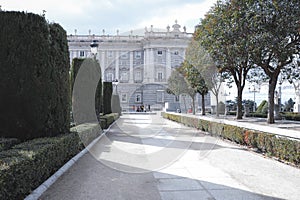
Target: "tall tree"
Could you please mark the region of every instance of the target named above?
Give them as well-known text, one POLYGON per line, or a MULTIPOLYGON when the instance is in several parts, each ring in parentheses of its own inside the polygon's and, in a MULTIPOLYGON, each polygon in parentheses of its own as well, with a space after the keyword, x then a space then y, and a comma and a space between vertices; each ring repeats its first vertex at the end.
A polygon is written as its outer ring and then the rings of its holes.
MULTIPOLYGON (((190 86, 195 92, 200 94, 202 98, 202 115, 205 115, 205 96, 208 92, 209 90, 203 77, 198 69, 186 60, 183 63, 183 67, 182 69, 184 73, 185 78, 190 86)), ((195 103, 193 99, 193 114, 195 114, 195 103)))
POLYGON ((248 22, 249 30, 253 36, 250 40, 255 48, 251 52, 251 58, 254 64, 261 67, 269 78, 269 83, 268 100, 269 104, 268 115, 268 123, 274 123, 274 94, 277 82, 277 80, 281 70, 292 62, 295 55, 299 53, 300 47, 299 21, 300 15, 300 1, 298 0, 281 1, 275 0, 267 0, 263 1, 259 0, 248 1, 253 3, 248 8, 248 18, 252 20, 248 22))
MULTIPOLYGON (((191 97, 192 101, 192 110, 195 115, 195 100, 196 94, 197 92, 190 86, 185 78, 185 73, 183 69, 183 64, 181 64, 181 66, 172 72, 171 75, 168 80, 168 86, 167 91, 169 94, 173 94, 178 96, 184 94, 186 94, 191 97)), ((187 110, 186 105, 185 98, 184 100, 185 110, 187 110)))
MULTIPOLYGON (((188 80, 196 87, 198 92, 202 98, 202 115, 205 115, 205 103, 204 99, 209 90, 212 90, 214 95, 219 93, 219 90, 221 85, 220 81, 217 70, 216 66, 213 61, 207 50, 203 47, 201 45, 200 41, 195 39, 195 38, 191 41, 186 50, 186 61, 190 64, 186 64, 186 69, 188 73, 188 80)), ((217 103, 218 105, 218 98, 217 103)))
POLYGON ((195 36, 208 51, 216 63, 217 66, 221 72, 226 72, 231 74, 236 85, 238 94, 237 95, 237 119, 242 119, 242 93, 245 86, 246 77, 248 72, 252 66, 249 59, 249 53, 252 49, 250 41, 251 36, 248 31, 246 15, 247 9, 249 3, 247 1, 229 0, 224 1, 218 1, 196 28, 195 36))

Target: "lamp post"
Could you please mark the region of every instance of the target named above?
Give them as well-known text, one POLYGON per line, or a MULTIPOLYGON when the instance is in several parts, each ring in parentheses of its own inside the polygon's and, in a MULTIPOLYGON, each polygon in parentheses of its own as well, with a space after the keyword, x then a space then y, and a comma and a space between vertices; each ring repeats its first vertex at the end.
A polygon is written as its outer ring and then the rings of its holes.
POLYGON ((98 51, 98 45, 99 47, 98 42, 97 44, 95 40, 92 40, 94 41, 90 44, 91 50, 91 52, 94 57, 95 61, 96 60, 96 56, 98 51))
POLYGON ((253 93, 254 103, 253 108, 253 112, 257 111, 256 110, 256 92, 257 94, 260 90, 260 86, 258 85, 254 85, 256 84, 252 85, 252 88, 251 86, 247 89, 249 89, 249 93, 253 93))
POLYGON ((112 81, 112 83, 114 87, 114 92, 113 92, 116 96, 118 93, 117 88, 119 81, 118 83, 118 79, 114 79, 116 80, 112 81))

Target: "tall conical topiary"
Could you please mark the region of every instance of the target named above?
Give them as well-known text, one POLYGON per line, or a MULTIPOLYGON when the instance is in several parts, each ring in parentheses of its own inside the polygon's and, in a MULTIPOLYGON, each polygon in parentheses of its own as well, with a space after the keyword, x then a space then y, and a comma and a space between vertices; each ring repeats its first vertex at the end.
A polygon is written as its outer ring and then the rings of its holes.
POLYGON ((2 11, 0 14, 0 74, 2 75, 0 81, 0 118, 1 124, 0 137, 13 137, 23 139, 27 139, 46 136, 52 136, 69 131, 69 97, 69 57, 66 33, 60 25, 56 24, 48 24, 44 17, 32 13, 16 12, 6 12, 2 11))

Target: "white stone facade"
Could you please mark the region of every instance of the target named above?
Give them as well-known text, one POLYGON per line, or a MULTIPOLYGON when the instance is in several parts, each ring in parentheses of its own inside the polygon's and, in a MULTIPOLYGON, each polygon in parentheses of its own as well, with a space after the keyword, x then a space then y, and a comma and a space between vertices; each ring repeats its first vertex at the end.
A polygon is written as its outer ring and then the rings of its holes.
POLYGON ((179 103, 180 99, 166 93, 165 90, 168 78, 172 70, 180 65, 184 59, 185 55, 185 50, 192 38, 192 33, 187 33, 184 26, 181 31, 181 27, 177 22, 171 27, 168 26, 164 31, 154 31, 153 26, 146 28, 143 36, 134 35, 131 31, 129 35, 119 35, 118 30, 116 35, 105 35, 103 30, 103 35, 69 35, 68 40, 70 55, 70 61, 76 57, 82 58, 91 57, 91 50, 90 45, 93 41, 99 44, 96 57, 100 64, 102 73, 102 81, 113 81, 118 80, 117 91, 120 97, 121 105, 123 111, 131 111, 141 105, 150 106, 151 110, 156 109, 162 109, 166 102, 179 103))

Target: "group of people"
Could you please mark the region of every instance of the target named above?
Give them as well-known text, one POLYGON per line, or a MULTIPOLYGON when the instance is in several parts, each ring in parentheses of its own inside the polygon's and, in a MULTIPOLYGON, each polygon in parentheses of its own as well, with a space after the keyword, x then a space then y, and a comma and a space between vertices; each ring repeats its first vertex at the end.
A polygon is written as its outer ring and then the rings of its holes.
POLYGON ((148 105, 143 106, 145 105, 136 105, 138 106, 133 105, 133 110, 137 112, 144 112, 151 111, 151 109, 150 104, 148 105))

